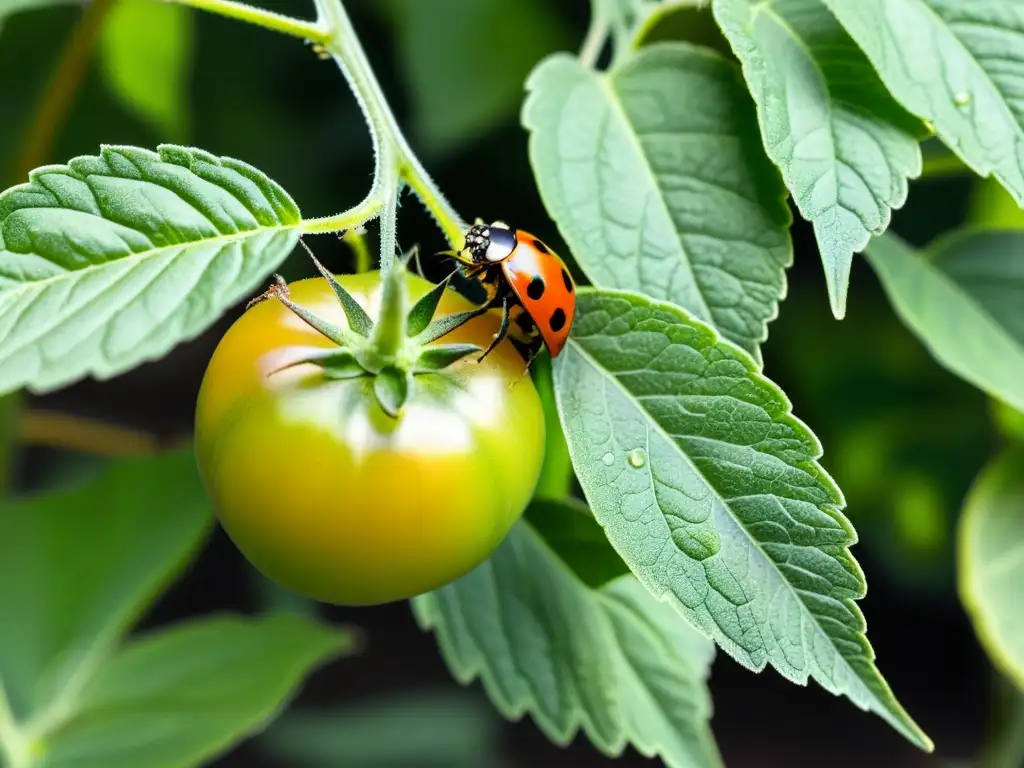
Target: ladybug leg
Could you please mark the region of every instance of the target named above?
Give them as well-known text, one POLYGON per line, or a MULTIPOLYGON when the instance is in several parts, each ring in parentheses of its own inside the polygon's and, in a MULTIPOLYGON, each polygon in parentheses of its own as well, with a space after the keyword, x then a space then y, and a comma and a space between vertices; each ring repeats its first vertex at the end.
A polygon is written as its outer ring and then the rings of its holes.
POLYGON ((511 302, 510 297, 506 295, 502 301, 503 312, 501 324, 498 332, 494 337, 491 343, 482 355, 478 358, 477 363, 482 362, 505 337, 508 333, 510 322, 510 318, 511 302))
POLYGON ((533 361, 534 361, 543 348, 543 344, 540 339, 536 339, 536 343, 532 344, 526 359, 526 365, 524 371, 524 375, 528 375, 533 361))

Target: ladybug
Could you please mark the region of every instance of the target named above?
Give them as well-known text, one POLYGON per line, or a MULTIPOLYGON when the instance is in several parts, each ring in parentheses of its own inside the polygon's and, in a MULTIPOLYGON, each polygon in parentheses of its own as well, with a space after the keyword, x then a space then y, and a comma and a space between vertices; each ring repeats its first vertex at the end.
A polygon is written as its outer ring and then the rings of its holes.
POLYGON ((561 258, 539 239, 523 230, 513 229, 503 222, 497 221, 488 225, 478 220, 466 233, 462 250, 448 253, 463 265, 462 274, 482 284, 489 297, 481 309, 502 305, 503 313, 500 329, 488 348, 479 359, 483 360, 509 333, 513 317, 524 338, 525 353, 529 363, 544 345, 553 359, 561 352, 569 335, 575 312, 575 283, 561 258))

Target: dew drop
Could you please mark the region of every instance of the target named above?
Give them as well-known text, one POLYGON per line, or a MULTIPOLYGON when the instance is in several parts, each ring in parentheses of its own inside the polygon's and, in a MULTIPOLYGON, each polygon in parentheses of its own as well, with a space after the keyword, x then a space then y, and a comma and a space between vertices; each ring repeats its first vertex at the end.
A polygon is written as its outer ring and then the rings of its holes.
POLYGON ((640 449, 635 449, 628 454, 628 463, 634 468, 638 469, 644 467, 646 462, 646 457, 644 451, 640 449))
POLYGON ((971 99, 971 95, 967 92, 962 91, 958 92, 954 95, 954 101, 957 106, 961 107, 965 107, 970 103, 971 99))
POLYGON ((611 466, 614 461, 614 457, 612 453, 608 452, 602 456, 602 463, 606 466, 611 466))

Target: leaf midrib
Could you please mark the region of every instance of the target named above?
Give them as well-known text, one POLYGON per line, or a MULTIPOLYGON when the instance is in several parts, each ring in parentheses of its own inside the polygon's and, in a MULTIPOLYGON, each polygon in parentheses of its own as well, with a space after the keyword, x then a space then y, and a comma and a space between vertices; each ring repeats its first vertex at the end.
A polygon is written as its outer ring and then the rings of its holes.
MULTIPOLYGON (((998 95, 999 108, 1018 129, 1018 138, 1024 138, 1024 124, 1008 106, 1007 97, 994 81, 991 76, 974 54, 954 31, 952 26, 925 0, 905 0, 915 3, 926 11, 928 15, 932 16, 937 26, 941 29, 945 29, 952 40, 988 84, 994 93, 998 95)), ((983 145, 979 145, 984 151, 986 158, 992 160, 989 152, 983 145)), ((1018 159, 1017 166, 1024 175, 1024 165, 1018 159)), ((827 0, 830 4, 844 2, 844 0, 827 0)), ((892 41, 898 45, 899 41, 895 36, 891 36, 892 41)), ((952 142, 955 150, 958 142, 952 142)), ((935 120, 934 113, 929 119, 935 120)), ((942 129, 936 124, 937 131, 942 129)), ((969 124, 973 122, 964 118, 969 124)))
POLYGON ((919 4, 933 17, 940 28, 945 28, 950 36, 982 75, 994 92, 998 94, 1001 108, 1007 113, 1011 121, 1020 129, 1024 130, 1024 124, 1020 121, 1009 107, 1006 96, 974 54, 955 32, 952 25, 945 20, 926 0, 910 0, 919 4))
POLYGON ((656 196, 663 212, 671 226, 682 257, 680 261, 685 265, 691 282, 696 287, 700 302, 700 313, 709 320, 714 320, 714 315, 707 303, 704 293, 704 286, 696 277, 692 258, 683 243, 682 236, 674 217, 665 200, 660 183, 640 142, 639 137, 611 81, 612 75, 599 74, 595 78, 601 88, 606 94, 608 103, 612 112, 626 126, 628 139, 639 157, 653 187, 657 191, 656 196))
MULTIPOLYGON (((647 430, 654 428, 668 443, 674 446, 695 474, 715 496, 744 532, 752 548, 768 563, 788 589, 793 592, 807 616, 828 640, 836 655, 850 671, 854 679, 858 680, 865 691, 888 713, 889 709, 874 693, 847 660, 831 635, 805 603, 799 591, 786 577, 773 559, 769 557, 760 544, 750 533, 743 521, 738 518, 718 490, 694 464, 692 460, 678 444, 636 399, 634 395, 623 386, 613 374, 597 362, 590 354, 583 350, 578 340, 570 338, 569 345, 598 371, 604 371, 607 375, 605 379, 613 381, 618 390, 642 413, 648 416, 647 430)), ((659 502, 658 508, 664 518, 665 514, 659 502)), ((847 599, 839 599, 839 603, 848 603, 847 599)), ((843 549, 848 552, 848 545, 843 545, 843 549)))
MULTIPOLYGON (((774 0, 764 0, 752 8, 751 20, 748 30, 752 38, 757 39, 753 27, 758 14, 763 14, 768 17, 791 38, 793 42, 811 64, 827 96, 824 102, 830 142, 829 164, 836 180, 834 195, 829 195, 835 202, 828 208, 833 211, 838 208, 855 215, 865 235, 869 239, 871 230, 864 221, 861 213, 851 208, 842 201, 842 184, 838 181, 840 165, 852 168, 851 164, 841 159, 837 146, 835 105, 842 102, 832 96, 828 80, 811 50, 788 22, 773 7, 774 0)), ((871 196, 878 200, 872 189, 864 181, 861 171, 855 171, 871 196)), ((887 209, 892 208, 888 201, 884 201, 883 206, 887 209)), ((813 218, 819 219, 827 212, 823 211, 813 218)), ((795 160, 791 159, 787 165, 792 166, 795 160)), ((803 201, 797 201, 802 206, 803 201)))
MULTIPOLYGON (((227 244, 268 232, 282 232, 298 228, 300 224, 288 225, 281 224, 272 227, 264 225, 255 228, 208 238, 161 246, 125 255, 120 258, 93 264, 75 270, 65 270, 59 274, 35 281, 25 281, 7 290, 0 289, 0 301, 37 288, 41 289, 66 279, 74 279, 100 269, 119 263, 124 260, 135 260, 142 261, 162 255, 169 251, 186 249, 193 246, 202 246, 212 244, 227 244)), ((23 253, 0 248, 0 259, 5 252, 36 256, 52 264, 54 262, 39 253, 23 253)), ((149 237, 138 230, 132 230, 145 236, 149 237)))

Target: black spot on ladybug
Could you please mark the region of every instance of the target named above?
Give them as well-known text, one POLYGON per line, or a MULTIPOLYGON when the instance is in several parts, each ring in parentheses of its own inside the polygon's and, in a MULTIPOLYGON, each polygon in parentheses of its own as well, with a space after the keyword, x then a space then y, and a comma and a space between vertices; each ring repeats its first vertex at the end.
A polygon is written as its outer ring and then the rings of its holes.
POLYGON ((570 293, 574 291, 573 283, 570 276, 567 271, 563 267, 562 274, 566 290, 570 293))
POLYGON ((545 291, 545 285, 543 279, 539 276, 532 277, 532 279, 527 288, 527 294, 530 299, 536 301, 541 299, 545 291))
POLYGON ((553 313, 550 319, 550 327, 556 332, 562 330, 566 322, 566 316, 564 310, 561 308, 557 308, 553 313))
POLYGON ((534 247, 540 252, 546 254, 550 254, 551 252, 549 248, 541 241, 538 239, 534 239, 534 247))

